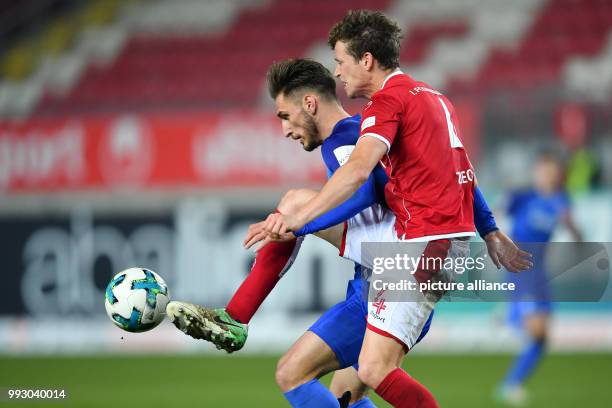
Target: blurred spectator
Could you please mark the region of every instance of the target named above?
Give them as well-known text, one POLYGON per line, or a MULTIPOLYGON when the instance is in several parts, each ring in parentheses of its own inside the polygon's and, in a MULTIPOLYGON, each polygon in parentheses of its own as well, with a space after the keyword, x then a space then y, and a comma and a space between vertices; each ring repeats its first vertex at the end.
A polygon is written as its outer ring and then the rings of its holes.
POLYGON ((569 193, 573 195, 578 195, 589 191, 596 183, 599 177, 599 166, 595 156, 590 150, 588 146, 588 117, 583 107, 576 103, 563 103, 558 106, 556 114, 556 123, 555 130, 558 137, 569 151, 570 156, 566 172, 566 187, 569 193))

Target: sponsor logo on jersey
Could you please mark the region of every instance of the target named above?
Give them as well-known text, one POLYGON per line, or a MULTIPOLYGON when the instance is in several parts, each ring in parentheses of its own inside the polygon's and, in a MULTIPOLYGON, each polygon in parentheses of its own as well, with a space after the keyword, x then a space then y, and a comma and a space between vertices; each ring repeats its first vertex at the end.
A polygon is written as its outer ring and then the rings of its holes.
POLYGON ((373 311, 370 311, 370 316, 375 319, 382 322, 383 323, 385 322, 386 318, 378 315, 373 311))
POLYGON ((379 315, 381 311, 386 309, 385 301, 386 300, 382 299, 372 304, 372 307, 376 308, 376 315, 379 315))
POLYGON ((375 116, 371 116, 364 119, 363 120, 361 126, 361 130, 362 132, 369 127, 374 126, 376 122, 376 118, 375 116))
POLYGON ((348 160, 351 154, 355 147, 354 145, 344 145, 346 146, 341 146, 335 149, 334 150, 333 152, 340 166, 344 165, 348 160))

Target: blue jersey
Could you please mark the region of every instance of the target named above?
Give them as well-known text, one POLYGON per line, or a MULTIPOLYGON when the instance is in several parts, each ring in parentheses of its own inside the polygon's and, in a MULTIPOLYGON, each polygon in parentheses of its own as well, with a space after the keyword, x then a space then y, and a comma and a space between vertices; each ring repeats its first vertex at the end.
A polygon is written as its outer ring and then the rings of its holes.
MULTIPOLYGON (((336 124, 331 134, 323 143, 321 149, 322 157, 328 171, 328 177, 331 177, 336 170, 347 161, 351 153, 354 149, 359 137, 361 116, 356 115, 340 121, 336 124)), ((377 165, 366 182, 348 201, 354 201, 355 208, 359 204, 363 205, 367 202, 372 204, 377 203, 385 205, 384 190, 388 178, 385 172, 380 165, 377 165), (371 196, 368 198, 364 197, 367 193, 371 196)), ((361 207, 354 215, 368 207, 361 207)))
MULTIPOLYGON (((387 175, 381 167, 377 165, 365 183, 346 201, 335 209, 310 223, 310 228, 320 230, 323 223, 329 227, 337 224, 357 214, 375 203, 384 204, 384 187, 387 181, 387 175)), ((330 135, 323 143, 321 147, 321 154, 327 169, 328 178, 332 176, 337 169, 347 161, 358 140, 361 118, 359 114, 340 121, 335 125, 330 135)), ((350 283, 348 290, 357 294, 361 289, 361 283, 355 281, 361 279, 361 266, 355 262, 355 280, 350 283)))
MULTIPOLYGON (((376 203, 385 205, 384 188, 387 181, 387 175, 378 164, 374 169, 365 183, 347 200, 335 208, 325 213, 308 223, 302 228, 295 232, 296 237, 319 231, 341 223, 376 203)), ((328 177, 331 177, 336 170, 347 161, 356 144, 359 137, 360 121, 360 114, 338 121, 331 133, 324 141, 321 147, 321 154, 327 169, 328 177)))
POLYGON ((551 292, 549 279, 545 267, 546 249, 544 244, 536 244, 530 245, 524 243, 544 243, 549 242, 557 226, 562 215, 568 211, 570 207, 569 199, 566 193, 562 191, 549 195, 544 195, 534 189, 514 192, 510 197, 508 208, 508 212, 513 218, 512 237, 515 241, 523 243, 522 247, 531 253, 534 266, 527 273, 517 274, 508 274, 508 281, 513 282, 517 288, 512 294, 511 298, 513 302, 510 308, 510 323, 520 327, 525 316, 540 312, 551 312, 551 292))
POLYGON ((565 192, 561 191, 551 195, 544 195, 533 189, 525 191, 516 192, 511 195, 508 207, 508 213, 513 217, 512 238, 518 242, 549 242, 554 231, 558 224, 560 217, 569 210, 570 206, 569 197, 565 192))

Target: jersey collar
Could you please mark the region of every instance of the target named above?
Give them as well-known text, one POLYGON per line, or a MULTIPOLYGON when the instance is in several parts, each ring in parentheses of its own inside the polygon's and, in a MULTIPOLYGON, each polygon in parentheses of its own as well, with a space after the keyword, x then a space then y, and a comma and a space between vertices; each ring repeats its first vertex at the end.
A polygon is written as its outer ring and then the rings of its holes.
POLYGON ((352 122, 361 120, 359 119, 361 118, 357 116, 359 115, 353 115, 355 116, 351 116, 342 119, 336 123, 329 136, 332 136, 340 132, 344 131, 345 126, 349 126, 352 122))
POLYGON ((390 78, 391 78, 397 75, 403 74, 403 70, 402 72, 401 69, 397 68, 397 69, 388 75, 384 80, 382 85, 380 89, 383 89, 390 78))

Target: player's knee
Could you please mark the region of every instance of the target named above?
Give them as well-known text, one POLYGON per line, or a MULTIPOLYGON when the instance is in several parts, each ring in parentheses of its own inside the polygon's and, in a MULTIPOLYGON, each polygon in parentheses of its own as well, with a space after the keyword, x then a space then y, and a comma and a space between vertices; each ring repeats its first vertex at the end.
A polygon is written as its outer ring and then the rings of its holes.
POLYGON ((295 211, 297 206, 297 202, 300 193, 298 189, 291 189, 285 193, 280 202, 278 206, 278 210, 282 213, 291 213, 295 211))
POLYGON ((536 342, 544 344, 548 341, 547 340, 548 334, 546 328, 536 328, 532 330, 530 334, 533 340, 536 342))
POLYGON ((378 361, 372 360, 360 360, 359 363, 358 377, 364 384, 375 390, 387 375, 395 367, 390 367, 378 361))
POLYGON ((285 193, 278 206, 278 210, 282 213, 294 213, 310 199, 314 194, 313 190, 303 189, 292 189, 285 193))
POLYGON ((299 365, 290 355, 286 355, 281 358, 277 364, 275 375, 276 382, 282 391, 286 392, 300 385, 308 380, 303 372, 299 369, 299 365))
POLYGON ((534 341, 545 343, 547 339, 548 333, 548 322, 546 317, 542 316, 535 316, 527 320, 526 327, 529 334, 534 341))

